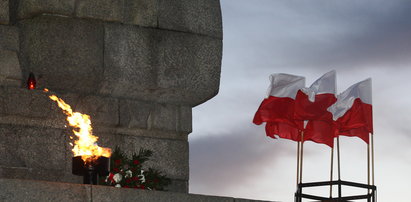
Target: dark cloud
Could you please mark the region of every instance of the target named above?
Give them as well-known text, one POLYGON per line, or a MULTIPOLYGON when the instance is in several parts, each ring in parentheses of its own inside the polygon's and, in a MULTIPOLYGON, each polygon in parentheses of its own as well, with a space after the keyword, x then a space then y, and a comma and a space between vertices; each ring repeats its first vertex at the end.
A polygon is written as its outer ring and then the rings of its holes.
POLYGON ((395 67, 402 64, 410 64, 411 48, 411 41, 409 37, 411 33, 411 1, 351 1, 316 1, 315 5, 312 1, 241 1, 235 4, 243 4, 243 8, 238 5, 233 10, 228 6, 226 11, 224 5, 233 3, 229 1, 223 4, 223 15, 226 19, 225 35, 226 59, 246 60, 243 62, 255 65, 266 62, 270 63, 269 67, 276 66, 298 67, 333 68, 339 69, 356 68, 366 66, 391 66, 395 67), (237 54, 242 54, 248 56, 239 58, 237 54))
POLYGON ((200 138, 190 138, 190 192, 199 193, 204 193, 223 194, 228 191, 242 185, 249 186, 259 180, 261 173, 267 166, 278 163, 277 159, 284 156, 295 156, 295 148, 288 148, 277 140, 274 140, 265 136, 262 127, 254 127, 247 123, 239 124, 238 129, 233 129, 230 134, 204 135, 200 138))

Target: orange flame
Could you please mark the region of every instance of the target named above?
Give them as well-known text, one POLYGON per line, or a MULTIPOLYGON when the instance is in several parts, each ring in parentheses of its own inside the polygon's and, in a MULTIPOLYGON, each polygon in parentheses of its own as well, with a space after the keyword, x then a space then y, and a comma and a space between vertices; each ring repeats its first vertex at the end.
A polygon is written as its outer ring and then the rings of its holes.
MULTIPOLYGON (((74 127, 73 132, 78 139, 74 141, 74 146, 72 150, 75 156, 82 156, 83 162, 89 162, 95 160, 100 156, 109 157, 111 156, 111 149, 107 148, 99 147, 96 143, 99 137, 92 135, 92 130, 90 116, 86 114, 83 114, 79 112, 73 112, 71 106, 67 104, 60 98, 55 95, 50 95, 49 98, 57 103, 59 107, 60 107, 67 116, 67 120, 70 126, 74 127)), ((45 92, 48 92, 48 89, 44 89, 45 92)))

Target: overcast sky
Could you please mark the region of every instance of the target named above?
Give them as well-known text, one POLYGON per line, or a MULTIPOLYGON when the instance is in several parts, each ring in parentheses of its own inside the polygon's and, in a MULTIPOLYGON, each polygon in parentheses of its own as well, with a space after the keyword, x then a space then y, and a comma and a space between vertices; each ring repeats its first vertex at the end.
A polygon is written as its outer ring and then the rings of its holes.
MULTIPOLYGON (((253 116, 264 97, 269 83, 269 75, 273 73, 286 73, 305 76, 307 86, 323 74, 333 69, 337 71, 337 88, 340 93, 351 85, 369 77, 373 78, 373 91, 375 158, 375 179, 378 190, 378 200, 383 201, 407 202, 411 177, 411 94, 411 1, 403 0, 309 0, 221 0, 223 17, 224 45, 220 90, 219 94, 211 100, 193 109, 193 132, 189 135, 190 149, 190 193, 196 193, 240 197, 255 199, 291 202, 295 191, 296 169, 296 143, 291 141, 266 137, 263 125, 257 126, 252 123, 253 116)), ((341 138, 342 179, 366 184, 366 144, 357 138, 341 138)), ((305 146, 303 182, 329 180, 330 148, 324 145, 307 142, 305 146)), ((313 193, 323 193, 326 197, 329 190, 313 190, 313 193)), ((347 190, 348 193, 357 193, 359 190, 347 190)))

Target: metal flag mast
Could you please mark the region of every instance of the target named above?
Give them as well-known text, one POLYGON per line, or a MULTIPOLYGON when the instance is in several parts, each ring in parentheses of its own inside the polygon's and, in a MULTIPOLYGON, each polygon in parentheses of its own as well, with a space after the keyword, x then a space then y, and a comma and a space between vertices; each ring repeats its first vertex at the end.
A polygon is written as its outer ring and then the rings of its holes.
MULTIPOLYGON (((357 200, 365 199, 369 202, 376 202, 376 187, 373 180, 374 176, 373 169, 374 165, 373 158, 373 141, 371 138, 371 145, 368 145, 368 152, 367 156, 371 158, 366 159, 369 161, 367 168, 368 168, 368 183, 366 184, 359 183, 341 180, 340 154, 339 138, 337 136, 337 153, 338 175, 338 180, 332 180, 332 167, 331 170, 330 181, 311 182, 307 183, 302 183, 302 177, 300 176, 299 181, 295 195, 295 202, 302 202, 302 199, 310 199, 324 201, 336 201, 334 202, 357 200), (330 196, 328 197, 312 195, 303 193, 303 188, 314 187, 320 187, 323 186, 330 186, 330 196), (361 195, 342 196, 342 186, 346 186, 367 189, 367 194, 361 195), (332 193, 332 186, 337 184, 338 188, 338 196, 334 197, 332 193), (372 171, 372 175, 370 174, 370 170, 372 171)), ((300 160, 300 175, 302 174, 302 157, 300 160)), ((303 150, 301 149, 301 155, 303 155, 303 150)), ((332 155, 331 159, 333 159, 333 155, 332 155)), ((331 152, 333 153, 333 148, 331 152)))

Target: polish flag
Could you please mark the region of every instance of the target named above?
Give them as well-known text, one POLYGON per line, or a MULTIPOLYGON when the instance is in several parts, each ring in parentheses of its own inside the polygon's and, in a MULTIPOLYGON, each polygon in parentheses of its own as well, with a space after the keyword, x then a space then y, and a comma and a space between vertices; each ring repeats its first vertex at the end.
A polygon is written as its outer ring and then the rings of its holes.
POLYGON ((336 124, 336 135, 353 136, 358 137, 365 141, 368 145, 369 141, 369 134, 373 132, 372 105, 372 83, 371 78, 362 81, 357 83, 353 85, 346 90, 337 97, 338 98, 337 102, 328 109, 333 115, 333 119, 336 124))
POLYGON ((304 131, 304 140, 310 140, 319 143, 325 144, 333 148, 334 136, 332 113, 326 110, 336 102, 335 91, 336 93, 336 73, 334 70, 325 74, 318 79, 308 88, 303 88, 299 90, 296 96, 295 103, 294 119, 298 120, 307 121, 306 128, 299 128, 304 131))
POLYGON ((277 134, 279 137, 298 141, 298 128, 302 127, 303 121, 294 121, 294 103, 297 91, 305 86, 305 77, 279 73, 281 74, 271 74, 270 79, 271 83, 268 90, 268 97, 263 100, 254 117, 253 122, 258 125, 259 125, 266 121, 266 132, 268 136, 275 138, 277 134))

